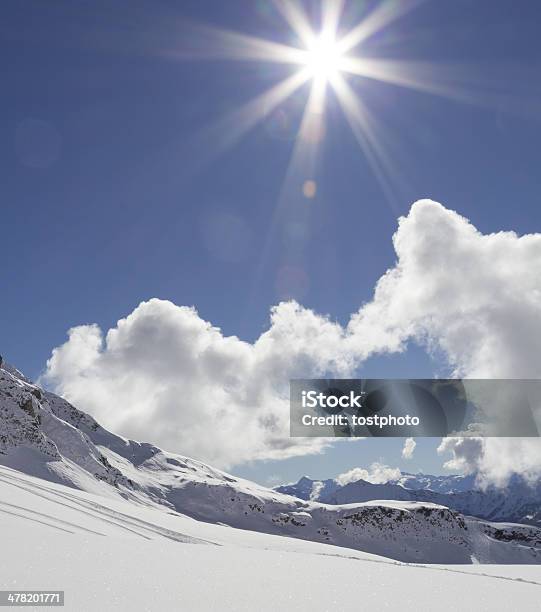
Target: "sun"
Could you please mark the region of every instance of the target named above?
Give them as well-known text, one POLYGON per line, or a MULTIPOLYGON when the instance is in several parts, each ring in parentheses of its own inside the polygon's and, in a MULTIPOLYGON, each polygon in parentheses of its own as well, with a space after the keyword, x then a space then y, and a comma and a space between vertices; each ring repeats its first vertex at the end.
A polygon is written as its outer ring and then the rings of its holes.
MULTIPOLYGON (((366 102, 363 93, 372 87, 367 80, 390 84, 452 99, 469 99, 468 92, 458 92, 455 72, 448 81, 439 66, 437 71, 428 63, 401 58, 377 57, 370 48, 370 39, 389 25, 422 4, 424 0, 380 0, 356 25, 344 27, 346 0, 320 0, 320 15, 316 27, 305 11, 303 0, 269 0, 284 19, 295 42, 291 45, 238 32, 217 29, 210 26, 200 27, 201 39, 209 45, 202 57, 282 64, 288 67, 285 77, 235 109, 205 132, 212 135, 213 151, 220 153, 237 143, 248 132, 266 119, 300 88, 306 87, 307 97, 294 137, 295 141, 285 179, 295 185, 299 184, 298 175, 303 174, 301 184, 312 184, 319 147, 326 135, 326 106, 330 95, 343 112, 353 134, 389 200, 393 200, 392 185, 400 173, 391 153, 392 136, 366 102)), ((283 110, 284 122, 294 124, 290 111, 283 110)))
POLYGON ((305 63, 311 77, 315 79, 319 79, 329 81, 336 77, 344 65, 344 54, 341 50, 340 46, 334 37, 330 35, 320 34, 308 46, 306 54, 305 63))

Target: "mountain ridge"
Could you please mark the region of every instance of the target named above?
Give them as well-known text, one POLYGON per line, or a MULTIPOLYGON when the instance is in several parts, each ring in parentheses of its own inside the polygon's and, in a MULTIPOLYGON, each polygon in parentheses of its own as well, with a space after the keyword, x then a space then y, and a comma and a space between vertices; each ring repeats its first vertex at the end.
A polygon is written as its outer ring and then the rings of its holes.
POLYGON ((453 509, 463 514, 475 516, 483 519, 526 524, 541 526, 541 482, 530 483, 516 475, 511 479, 505 488, 489 487, 483 489, 476 487, 474 475, 464 476, 456 475, 448 476, 416 475, 404 473, 400 478, 390 480, 384 483, 374 483, 361 479, 341 485, 337 480, 327 479, 322 481, 314 480, 304 477, 296 483, 274 487, 275 490, 326 504, 335 505, 364 502, 373 499, 388 499, 436 503, 453 509))

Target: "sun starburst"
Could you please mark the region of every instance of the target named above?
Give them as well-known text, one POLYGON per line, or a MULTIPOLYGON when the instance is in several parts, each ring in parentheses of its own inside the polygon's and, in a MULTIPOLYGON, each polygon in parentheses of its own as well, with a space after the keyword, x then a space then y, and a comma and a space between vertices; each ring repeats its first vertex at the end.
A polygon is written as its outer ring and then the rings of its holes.
POLYGON ((446 90, 426 78, 426 71, 417 71, 415 62, 384 60, 362 57, 362 45, 376 33, 426 0, 382 0, 362 21, 343 33, 339 33, 345 0, 322 0, 318 27, 313 27, 303 8, 303 4, 296 0, 271 0, 298 40, 298 46, 291 46, 241 33, 205 27, 199 28, 205 40, 203 57, 247 61, 280 63, 298 68, 293 73, 243 105, 211 127, 213 156, 220 153, 240 140, 246 133, 271 114, 300 88, 309 83, 309 92, 297 134, 297 141, 287 174, 291 176, 292 168, 304 175, 297 180, 313 179, 314 161, 324 133, 324 116, 328 92, 332 89, 369 163, 388 196, 391 177, 390 160, 377 136, 374 118, 363 101, 348 81, 350 76, 362 77, 445 96, 446 90), (305 167, 298 162, 302 157, 305 167))
POLYGON ((394 207, 405 193, 409 181, 403 169, 407 162, 402 155, 396 132, 391 132, 376 109, 370 108, 370 96, 374 89, 370 82, 391 85, 486 108, 494 107, 495 78, 469 64, 377 57, 371 38, 428 0, 381 0, 356 24, 349 23, 345 8, 346 0, 321 0, 319 18, 307 17, 302 0, 268 0, 283 19, 297 43, 288 44, 243 33, 208 26, 191 24, 185 38, 197 44, 181 44, 167 53, 172 57, 187 60, 229 60, 243 62, 282 64, 291 68, 285 77, 204 129, 194 147, 201 151, 194 166, 207 162, 236 144, 251 130, 267 119, 273 124, 275 116, 287 116, 287 136, 292 138, 293 112, 285 102, 304 87, 308 90, 306 101, 295 135, 295 142, 281 193, 286 194, 288 183, 301 193, 301 185, 308 180, 318 180, 315 175, 318 152, 328 132, 327 108, 331 91, 390 205, 394 207))

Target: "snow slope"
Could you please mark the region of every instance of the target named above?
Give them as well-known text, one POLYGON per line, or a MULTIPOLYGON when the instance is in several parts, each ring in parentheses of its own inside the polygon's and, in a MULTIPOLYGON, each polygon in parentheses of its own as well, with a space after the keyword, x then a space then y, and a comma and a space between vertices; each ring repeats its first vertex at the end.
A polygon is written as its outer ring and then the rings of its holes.
POLYGON ((541 593, 541 569, 537 566, 461 566, 447 567, 406 564, 350 549, 201 522, 169 510, 164 506, 143 506, 117 496, 106 497, 35 478, 0 466, 0 523, 2 547, 0 574, 3 589, 65 590, 65 609, 69 612, 123 611, 127 612, 189 610, 251 611, 300 610, 315 612, 326 610, 376 610, 440 610, 489 611, 508 610, 510 605, 524 612, 538 610, 541 593))
POLYGON ((93 419, 64 400, 37 387, 12 368, 0 368, 0 464, 53 483, 59 483, 112 500, 125 500, 134 505, 191 517, 196 520, 254 531, 320 542, 369 552, 407 562, 444 563, 541 563, 541 531, 533 527, 507 525, 497 528, 427 500, 421 502, 397 495, 405 488, 394 485, 393 495, 379 497, 373 493, 349 505, 347 496, 331 505, 299 499, 232 476, 195 460, 163 451, 153 445, 124 439, 105 430, 93 419))

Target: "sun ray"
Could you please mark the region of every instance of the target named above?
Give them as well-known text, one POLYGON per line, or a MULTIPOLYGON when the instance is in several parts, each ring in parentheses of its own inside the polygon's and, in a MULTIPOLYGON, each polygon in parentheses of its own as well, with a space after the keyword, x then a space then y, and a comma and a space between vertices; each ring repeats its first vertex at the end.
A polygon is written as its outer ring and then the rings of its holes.
POLYGON ((342 75, 337 75, 331 82, 341 107, 354 135, 374 173, 389 203, 396 209, 397 194, 393 184, 399 174, 393 160, 385 149, 381 132, 378 133, 376 119, 359 96, 356 96, 354 91, 342 75))
POLYGON ((276 85, 246 103, 242 106, 223 118, 216 124, 211 127, 213 142, 213 146, 220 152, 229 148, 238 142, 247 132, 253 128, 305 83, 310 79, 309 70, 305 69, 296 72, 276 85))
MULTIPOLYGON (((253 279, 250 295, 250 303, 254 299, 264 275, 265 266, 269 263, 271 249, 276 239, 278 230, 283 226, 294 227, 299 225, 304 228, 310 215, 310 208, 303 205, 299 206, 299 201, 303 200, 302 189, 303 181, 313 179, 320 149, 319 145, 323 137, 324 121, 324 105, 322 101, 328 84, 321 80, 312 80, 308 97, 299 126, 298 135, 295 141, 281 186, 280 192, 273 210, 266 236, 261 245, 258 264, 253 279)), ((298 243, 293 245, 286 240, 283 245, 282 254, 284 261, 295 262, 299 265, 298 243)))
POLYGON ((321 34, 330 38, 335 39, 337 35, 339 23, 341 18, 344 6, 344 0, 322 0, 321 34))
POLYGON ((191 42, 186 43, 184 48, 177 49, 173 54, 177 59, 222 59, 242 61, 259 61, 302 65, 306 58, 306 50, 271 41, 231 30, 227 30, 200 24, 192 26, 192 31, 198 34, 191 42))
MULTIPOLYGON (((313 79, 308 100, 306 104, 298 134, 298 139, 299 147, 305 147, 311 154, 312 162, 316 155, 318 147, 324 135, 324 120, 325 98, 327 86, 326 80, 322 79, 313 79)), ((304 170, 310 175, 313 171, 313 162, 304 170)))
POLYGON ((292 29, 297 35, 305 47, 309 47, 312 43, 314 38, 314 32, 310 26, 310 23, 300 3, 295 0, 274 0, 274 4, 283 17, 292 29))
POLYGON ((463 76, 459 67, 428 62, 387 59, 360 58, 345 58, 341 65, 343 71, 352 74, 442 97, 468 103, 474 103, 478 99, 472 90, 465 87, 463 76))
POLYGON ((371 13, 341 39, 339 43, 341 51, 345 54, 378 32, 391 23, 414 9, 427 0, 400 0, 399 2, 394 0, 383 0, 371 13))

